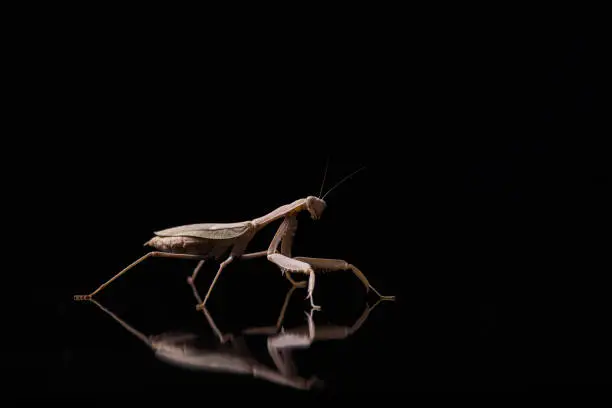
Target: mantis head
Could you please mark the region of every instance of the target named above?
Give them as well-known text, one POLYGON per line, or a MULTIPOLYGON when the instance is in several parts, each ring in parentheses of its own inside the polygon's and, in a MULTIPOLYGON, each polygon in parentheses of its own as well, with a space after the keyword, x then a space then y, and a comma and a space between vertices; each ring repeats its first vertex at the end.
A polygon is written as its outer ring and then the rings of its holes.
POLYGON ((324 200, 327 195, 337 187, 352 176, 360 171, 366 167, 360 168, 344 178, 339 182, 337 183, 331 188, 322 196, 323 188, 327 171, 329 159, 326 164, 321 190, 318 197, 312 196, 308 196, 306 199, 306 207, 310 214, 313 220, 318 220, 321 216, 327 205, 324 200))
POLYGON ((317 197, 313 196, 308 196, 306 199, 306 208, 310 214, 311 218, 314 220, 318 220, 321 216, 326 207, 325 201, 317 197))

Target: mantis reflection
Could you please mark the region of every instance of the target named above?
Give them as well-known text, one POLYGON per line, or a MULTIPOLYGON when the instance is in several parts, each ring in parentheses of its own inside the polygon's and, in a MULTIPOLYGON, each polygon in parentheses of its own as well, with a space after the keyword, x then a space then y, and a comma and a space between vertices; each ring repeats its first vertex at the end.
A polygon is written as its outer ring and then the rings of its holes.
MULTIPOLYGON (((373 309, 383 300, 379 299, 372 307, 367 305, 363 313, 352 326, 337 326, 333 325, 315 326, 312 316, 314 309, 306 313, 307 325, 286 330, 282 326, 288 303, 296 287, 292 286, 287 294, 275 326, 247 328, 236 335, 221 332, 206 307, 201 309, 216 336, 218 343, 216 347, 211 349, 202 348, 195 340, 200 336, 193 333, 163 333, 158 335, 148 336, 137 330, 93 299, 89 300, 153 350, 157 358, 167 363, 184 368, 199 370, 248 375, 280 385, 305 390, 322 386, 323 382, 315 376, 308 379, 299 376, 291 356, 293 349, 307 349, 314 341, 338 339, 343 339, 356 332, 364 323, 373 309), (273 368, 255 359, 246 346, 245 337, 251 335, 267 335, 267 350, 276 368, 273 368)), ((202 302, 197 289, 192 285, 194 295, 200 304, 202 302)))

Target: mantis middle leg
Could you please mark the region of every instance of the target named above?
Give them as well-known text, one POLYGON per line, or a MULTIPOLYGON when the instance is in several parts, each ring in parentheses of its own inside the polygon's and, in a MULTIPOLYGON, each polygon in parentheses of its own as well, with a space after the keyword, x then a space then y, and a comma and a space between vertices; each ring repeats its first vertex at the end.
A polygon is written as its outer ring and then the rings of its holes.
MULTIPOLYGON (((297 220, 295 216, 291 216, 286 218, 277 231, 274 239, 268 250, 244 254, 240 255, 239 260, 247 260, 265 257, 272 251, 277 253, 279 244, 281 245, 281 249, 280 253, 291 258, 291 248, 294 234, 297 228, 297 220)), ((294 287, 304 287, 307 283, 295 281, 286 271, 283 271, 283 275, 289 280, 294 287)), ((201 266, 199 263, 190 280, 188 277, 188 281, 191 285, 201 266)))
MULTIPOLYGON (((235 255, 230 255, 225 261, 221 263, 216 275, 215 276, 203 301, 196 306, 197 311, 203 309, 222 270, 231 262, 236 258, 241 259, 252 259, 264 256, 263 251, 254 253, 234 256, 235 255)), ((275 253, 280 242, 289 230, 291 223, 291 219, 296 217, 287 217, 283 222, 277 231, 268 250, 265 253, 269 258, 271 253, 275 253)), ((300 282, 295 282, 289 276, 288 278, 294 286, 299 286, 304 285, 300 282)), ((198 265, 194 274, 195 276, 201 265, 198 265)), ((193 275, 191 281, 187 280, 191 284, 193 284, 193 275)), ((314 276, 312 279, 312 285, 314 288, 314 276)), ((283 268, 281 265, 281 268, 291 270, 290 268, 283 268)), ((278 254, 280 256, 284 256, 279 254, 278 254)), ((289 259, 291 258, 285 257, 289 259)))
POLYGON ((198 310, 201 310, 205 305, 208 299, 209 298, 214 286, 220 275, 223 269, 230 263, 234 260, 234 256, 230 255, 227 259, 220 264, 217 272, 213 280, 203 301, 199 306, 198 304, 198 310))

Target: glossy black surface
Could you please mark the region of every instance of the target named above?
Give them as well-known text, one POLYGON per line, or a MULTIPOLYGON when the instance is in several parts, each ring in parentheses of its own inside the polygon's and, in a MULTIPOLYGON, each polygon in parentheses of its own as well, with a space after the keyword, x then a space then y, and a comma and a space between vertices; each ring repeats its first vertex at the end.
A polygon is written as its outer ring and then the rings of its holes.
MULTIPOLYGON (((513 330, 517 322, 508 308, 516 303, 512 291, 519 283, 506 280, 513 260, 499 261, 500 249, 483 237, 475 239, 475 227, 482 232, 485 226, 447 212, 441 203, 436 206, 442 211, 433 218, 432 209, 417 208, 408 193, 395 201, 386 199, 388 186, 379 167, 370 168, 328 197, 328 208, 318 222, 301 213, 293 254, 345 259, 358 266, 381 293, 398 296, 396 302, 384 302, 375 308, 361 329, 346 339, 315 343, 309 350, 295 351, 297 369, 306 377, 315 375, 326 382, 326 388, 312 391, 315 395, 351 395, 355 390, 388 393, 410 390, 457 390, 514 389, 522 385, 517 359, 522 343, 513 330)), ((268 184, 254 186, 254 179, 263 178, 271 164, 263 164, 243 174, 247 191, 229 189, 218 182, 214 201, 160 199, 147 207, 144 199, 165 196, 148 189, 120 205, 125 215, 120 220, 105 212, 98 241, 113 249, 79 253, 72 261, 81 264, 50 294, 57 303, 53 320, 46 320, 55 334, 52 340, 54 351, 45 375, 46 391, 54 396, 102 395, 148 398, 153 396, 194 398, 212 394, 221 396, 232 389, 230 396, 258 395, 274 397, 298 392, 243 376, 189 372, 157 360, 143 344, 91 304, 72 302, 72 295, 89 292, 145 252, 141 245, 148 239, 151 230, 202 219, 201 214, 217 214, 212 221, 234 221, 257 215, 285 203, 279 199, 306 190, 283 174, 283 188, 268 184), (125 225, 125 234, 114 234, 125 225)), ((192 261, 150 258, 97 294, 99 302, 148 336, 168 331, 194 331, 214 343, 215 339, 203 315, 195 310, 196 302, 186 280, 197 262, 192 261)), ((262 259, 231 263, 221 276, 211 295, 209 309, 221 331, 235 333, 249 327, 274 325, 289 286, 276 266, 262 259)), ((318 274, 314 300, 324 308, 314 314, 315 324, 352 325, 367 305, 378 300, 372 292, 367 296, 361 282, 348 271, 318 274)), ((304 312, 310 309, 303 289, 296 290, 287 309, 286 329, 305 324, 304 312)), ((332 180, 353 170, 358 161, 333 161, 328 176, 332 180)), ((197 286, 205 294, 217 265, 207 264, 196 280, 197 286)), ((296 179, 309 181, 316 191, 322 175, 303 168, 295 171, 296 179)), ((275 229, 272 225, 252 242, 252 250, 265 249, 275 229)), ((254 353, 271 365, 263 339, 253 338, 254 353)))
MULTIPOLYGON (((26 218, 35 226, 18 244, 28 252, 8 275, 21 282, 4 286, 18 322, 4 352, 15 386, 7 387, 19 397, 140 400, 262 398, 336 396, 359 398, 370 392, 388 400, 407 391, 450 391, 529 390, 548 385, 610 383, 608 258, 610 180, 607 149, 587 136, 598 136, 598 48, 587 36, 559 35, 519 38, 512 29, 507 35, 453 30, 411 37, 389 35, 376 42, 360 35, 343 47, 319 38, 316 46, 286 46, 264 50, 241 40, 241 49, 220 46, 214 58, 193 45, 152 41, 135 48, 121 36, 112 39, 101 32, 91 36, 75 36, 44 46, 49 75, 38 87, 46 114, 29 119, 41 125, 40 135, 66 135, 37 141, 36 184, 22 184, 36 194, 26 218), (379 304, 359 330, 346 339, 314 343, 308 350, 295 351, 296 366, 302 376, 318 375, 327 387, 306 393, 244 376, 187 371, 156 359, 149 348, 90 303, 73 303, 72 295, 87 293, 147 252, 143 245, 156 230, 192 223, 245 221, 293 201, 319 192, 328 155, 327 187, 363 165, 368 168, 331 193, 321 221, 300 214, 294 255, 345 259, 359 268, 382 294, 397 295, 397 302, 379 304)), ((196 265, 193 261, 149 259, 104 290, 96 300, 148 336, 170 331, 190 331, 201 335, 204 343, 216 341, 205 318, 198 311, 186 279, 196 265)), ((289 285, 275 266, 263 259, 232 263, 223 273, 212 294, 209 309, 220 329, 229 333, 275 323, 289 285)), ((334 272, 318 276, 314 298, 323 310, 314 314, 315 324, 351 325, 375 299, 350 272, 334 272)), ((286 329, 304 324, 308 303, 302 290, 295 293, 287 310, 286 329)), ((277 224, 258 234, 248 249, 265 250, 277 224)), ((247 340, 256 357, 269 364, 264 337, 247 340)), ((217 265, 207 265, 196 283, 205 293, 217 265)))

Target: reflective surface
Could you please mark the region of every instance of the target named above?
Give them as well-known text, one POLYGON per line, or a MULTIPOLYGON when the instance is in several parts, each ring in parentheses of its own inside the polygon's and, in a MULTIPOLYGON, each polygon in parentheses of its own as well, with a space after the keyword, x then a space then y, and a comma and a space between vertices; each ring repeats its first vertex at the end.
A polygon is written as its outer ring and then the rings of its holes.
MULTIPOLYGON (((25 29, 23 53, 19 98, 10 104, 25 112, 16 137, 7 137, 5 151, 19 160, 6 174, 6 221, 15 220, 19 228, 5 228, 10 250, 26 251, 3 268, 4 310, 2 356, 9 382, 2 388, 23 395, 76 397, 85 403, 110 396, 123 404, 132 399, 196 399, 198 407, 212 405, 211 398, 294 395, 298 398, 324 393, 356 396, 375 391, 377 406, 393 403, 393 396, 407 391, 523 389, 531 384, 612 384, 609 279, 610 157, 601 134, 603 72, 601 38, 578 30, 539 30, 543 36, 488 22, 481 28, 452 13, 433 27, 347 19, 359 29, 310 30, 302 40, 274 33, 279 46, 265 47, 250 35, 217 35, 202 48, 202 39, 168 27, 159 38, 132 23, 154 19, 132 19, 125 30, 105 18, 72 27, 44 14, 41 35, 25 29), (382 293, 398 295, 396 304, 380 303, 357 332, 343 340, 319 342, 292 354, 301 379, 316 375, 326 382, 323 390, 306 392, 248 376, 189 370, 156 359, 152 351, 94 304, 74 304, 71 296, 91 290, 143 254, 142 244, 157 230, 191 223, 236 222, 260 217, 280 205, 320 191, 327 156, 331 156, 326 187, 365 164, 368 169, 326 197, 325 215, 316 222, 306 216, 296 236, 296 255, 341 258, 359 267, 382 293), (414 35, 399 33, 406 26, 414 35)), ((215 347, 219 344, 204 316, 193 309, 193 296, 185 281, 196 264, 162 259, 138 266, 95 300, 146 335, 184 330, 215 347)), ((221 277, 207 306, 221 332, 237 334, 247 327, 274 326, 288 286, 275 267, 253 259, 252 266, 232 265, 221 277)), ((323 274, 316 284, 317 303, 324 308, 313 316, 315 325, 353 325, 365 308, 362 284, 344 274, 323 274)), ((287 309, 284 326, 289 329, 306 324, 304 293, 297 291, 287 309)), ((243 336, 258 361, 275 368, 264 336, 243 336)), ((250 250, 266 250, 275 231, 261 231, 250 250)), ((215 272, 210 267, 198 279, 198 287, 205 292, 215 272)))
MULTIPOLYGON (((397 389, 398 377, 388 368, 394 365, 389 353, 398 354, 398 303, 390 300, 381 301, 375 294, 365 294, 358 280, 353 287, 340 277, 343 299, 328 298, 322 311, 314 311, 309 306, 304 288, 291 286, 282 278, 256 294, 264 300, 253 303, 243 288, 237 289, 230 283, 220 287, 219 294, 207 309, 199 311, 194 307, 201 301, 200 291, 206 291, 206 278, 202 279, 198 290, 175 275, 171 284, 135 287, 115 295, 83 302, 68 302, 65 307, 69 316, 69 325, 63 336, 61 369, 50 375, 47 383, 50 394, 64 396, 105 395, 111 397, 130 396, 140 398, 208 398, 212 396, 294 396, 350 394, 355 386, 370 385, 374 391, 382 387, 392 391, 397 389)), ((260 271, 242 271, 242 282, 249 286, 249 275, 260 271)))
MULTIPOLYGON (((208 309, 204 308, 202 312, 210 329, 209 336, 199 336, 195 333, 187 333, 168 332, 152 336, 147 336, 93 299, 89 301, 116 321, 152 350, 157 358, 172 365, 188 369, 248 375, 280 385, 303 390, 323 387, 323 382, 315 375, 308 378, 300 377, 292 357, 293 350, 308 349, 315 341, 334 340, 342 340, 358 331, 371 312, 382 300, 377 301, 373 306, 367 306, 355 323, 350 326, 338 326, 329 324, 315 325, 313 317, 314 309, 305 314, 307 322, 306 326, 287 329, 283 324, 290 299, 297 288, 293 286, 288 292, 277 320, 276 325, 270 326, 245 328, 237 334, 224 333, 220 330, 208 309), (268 355, 274 363, 273 368, 258 360, 246 344, 245 336, 265 335, 268 355), (217 343, 210 341, 210 337, 216 337, 217 343), (212 344, 214 346, 204 347, 203 344, 212 344)), ((192 285, 196 300, 201 304, 201 297, 196 287, 192 285)))
MULTIPOLYGON (((385 287, 398 295, 396 301, 378 301, 377 295, 364 293, 362 284, 350 275, 322 275, 318 289, 322 310, 311 313, 304 287, 293 289, 274 267, 262 261, 259 267, 234 269, 223 282, 205 310, 195 310, 201 295, 185 282, 194 265, 159 262, 120 283, 112 294, 84 302, 72 302, 72 288, 66 288, 64 301, 57 311, 61 320, 49 320, 49 342, 37 343, 37 350, 50 350, 37 373, 43 377, 40 395, 79 398, 194 400, 204 402, 210 399, 293 398, 301 399, 322 396, 342 396, 353 398, 372 393, 392 398, 394 394, 410 391, 521 390, 520 350, 523 344, 509 332, 501 310, 493 302, 473 301, 474 294, 453 286, 440 287, 434 275, 412 286, 385 287)), ((214 265, 196 282, 200 293, 206 291, 214 265)), ((367 267, 373 275, 381 275, 374 267, 367 267)))

